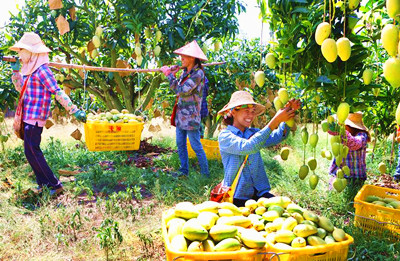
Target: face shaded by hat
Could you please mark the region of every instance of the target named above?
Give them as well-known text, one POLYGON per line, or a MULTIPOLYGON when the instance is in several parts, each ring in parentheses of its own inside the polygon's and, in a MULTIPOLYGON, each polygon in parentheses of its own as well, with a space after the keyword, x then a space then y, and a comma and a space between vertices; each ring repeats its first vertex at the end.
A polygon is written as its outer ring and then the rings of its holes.
POLYGON ((254 101, 252 96, 249 92, 245 91, 235 91, 231 96, 230 101, 217 113, 222 115, 230 111, 231 109, 245 105, 253 105, 255 109, 255 115, 258 116, 265 112, 265 107, 262 105, 254 101))
POLYGON ((368 133, 368 130, 364 124, 362 119, 363 115, 362 112, 358 112, 354 113, 350 113, 348 116, 348 117, 345 122, 345 125, 347 125, 353 128, 360 130, 367 131, 368 133))

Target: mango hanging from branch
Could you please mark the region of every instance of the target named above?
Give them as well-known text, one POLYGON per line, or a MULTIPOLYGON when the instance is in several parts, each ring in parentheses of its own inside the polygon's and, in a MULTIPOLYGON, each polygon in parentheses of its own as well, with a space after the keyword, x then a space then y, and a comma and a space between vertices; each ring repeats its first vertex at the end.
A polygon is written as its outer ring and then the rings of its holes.
POLYGON ((316 41, 318 45, 322 45, 323 41, 328 38, 331 33, 331 27, 329 23, 325 22, 321 23, 317 26, 317 27, 315 35, 315 41, 316 41))
POLYGON ((260 87, 262 87, 264 85, 265 81, 265 75, 264 71, 258 71, 254 74, 256 75, 254 76, 256 84, 260 87))
POLYGON ((337 47, 337 51, 338 55, 342 61, 346 61, 350 58, 351 54, 351 45, 349 39, 345 37, 342 37, 338 39, 336 43, 337 47))
POLYGON ((333 63, 336 59, 338 54, 335 40, 331 39, 332 38, 328 38, 324 40, 321 46, 321 50, 324 57, 328 62, 333 63))

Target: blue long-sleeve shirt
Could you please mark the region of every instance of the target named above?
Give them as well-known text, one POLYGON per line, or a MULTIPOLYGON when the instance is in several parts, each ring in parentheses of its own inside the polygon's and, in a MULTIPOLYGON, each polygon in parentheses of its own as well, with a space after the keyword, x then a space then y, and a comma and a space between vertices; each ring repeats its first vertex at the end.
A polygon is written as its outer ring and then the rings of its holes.
POLYGON ((220 133, 218 138, 222 161, 224 168, 224 185, 231 186, 239 168, 243 162, 246 155, 249 155, 248 160, 239 179, 234 196, 234 198, 244 200, 252 198, 256 188, 259 196, 271 190, 270 185, 263 163, 260 151, 263 148, 275 145, 286 139, 291 129, 285 123, 281 123, 277 129, 271 132, 270 128, 266 127, 260 130, 256 128, 248 128, 243 132, 234 126, 230 125, 220 133))

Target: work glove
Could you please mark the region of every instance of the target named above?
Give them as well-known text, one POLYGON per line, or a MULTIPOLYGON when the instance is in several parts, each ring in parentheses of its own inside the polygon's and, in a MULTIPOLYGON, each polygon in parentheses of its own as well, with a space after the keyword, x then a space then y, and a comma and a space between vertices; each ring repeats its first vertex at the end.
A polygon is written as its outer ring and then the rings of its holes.
POLYGON ((86 120, 86 115, 85 111, 79 110, 75 112, 74 115, 78 121, 84 122, 85 124, 86 120))
POLYGON ((20 69, 20 63, 18 58, 16 56, 16 60, 15 62, 11 62, 11 67, 13 70, 14 71, 19 71, 20 69))
POLYGON ((162 73, 166 76, 168 76, 171 72, 171 68, 167 66, 162 66, 161 69, 162 73))

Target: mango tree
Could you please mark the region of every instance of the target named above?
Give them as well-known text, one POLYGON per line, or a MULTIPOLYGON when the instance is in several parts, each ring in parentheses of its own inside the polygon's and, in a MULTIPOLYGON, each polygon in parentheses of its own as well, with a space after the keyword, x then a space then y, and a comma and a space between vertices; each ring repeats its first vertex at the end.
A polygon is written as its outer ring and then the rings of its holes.
MULTIPOLYGON (((10 46, 21 37, 24 31, 35 31, 41 36, 46 45, 52 48, 51 59, 55 61, 59 60, 71 63, 96 66, 130 68, 145 68, 159 66, 172 63, 171 53, 175 49, 194 39, 198 40, 200 44, 210 38, 234 37, 238 30, 238 23, 235 15, 243 10, 244 6, 239 1, 229 0, 196 1, 192 0, 180 1, 164 0, 160 1, 140 0, 99 1, 95 0, 81 1, 63 0, 63 8, 55 10, 49 10, 48 0, 27 0, 23 9, 16 15, 11 17, 4 33, 6 40, 2 42, 4 54, 8 54, 6 47, 10 46), (69 31, 64 29, 69 27, 69 31), (63 34, 63 30, 68 31, 63 34)), ((126 108, 131 111, 139 107, 143 109, 150 100, 155 90, 163 80, 159 73, 151 74, 134 74, 91 72, 85 74, 81 71, 71 70, 60 70, 58 80, 63 82, 63 87, 74 90, 83 88, 83 83, 86 82, 86 89, 109 108, 121 109, 126 108)))

